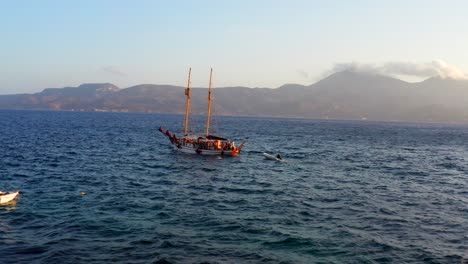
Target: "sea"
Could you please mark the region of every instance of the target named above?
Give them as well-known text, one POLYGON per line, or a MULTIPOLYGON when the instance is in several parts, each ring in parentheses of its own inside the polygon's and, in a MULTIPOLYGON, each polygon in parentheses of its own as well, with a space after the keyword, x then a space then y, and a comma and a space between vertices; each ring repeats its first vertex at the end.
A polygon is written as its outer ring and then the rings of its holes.
MULTIPOLYGON (((171 147, 167 138, 157 130, 161 125, 180 136, 184 120, 182 115, 122 113, 39 111, 13 111, 1 110, 0 115, 0 191, 21 190, 16 201, 0 206, 0 263, 451 263, 468 263, 468 126, 457 125, 271 118, 218 117, 212 128, 239 143, 248 141, 238 157, 213 157, 179 153, 171 147), (284 162, 264 159, 263 152, 283 155, 284 162)), ((204 117, 196 117, 190 121, 193 128, 202 132, 204 117)))

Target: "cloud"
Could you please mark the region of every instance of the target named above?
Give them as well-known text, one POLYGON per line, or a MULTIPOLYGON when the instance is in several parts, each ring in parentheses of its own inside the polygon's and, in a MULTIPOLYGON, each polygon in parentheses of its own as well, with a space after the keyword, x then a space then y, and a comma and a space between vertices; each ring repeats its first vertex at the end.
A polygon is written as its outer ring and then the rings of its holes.
POLYGON ((307 80, 311 78, 309 77, 311 77, 309 73, 304 70, 302 70, 300 69, 295 72, 302 78, 307 80))
POLYGON ((447 63, 441 60, 437 60, 432 62, 433 65, 437 70, 440 76, 444 78, 461 79, 468 79, 468 74, 463 72, 461 69, 456 66, 447 64, 447 63))
POLYGON ((377 74, 382 74, 380 71, 379 67, 373 64, 365 64, 356 62, 353 62, 349 63, 338 63, 334 65, 330 72, 331 73, 346 71, 361 72, 377 74))
POLYGON ((327 72, 329 74, 346 70, 351 71, 387 75, 402 75, 418 77, 429 77, 438 76, 442 78, 459 79, 468 79, 468 75, 455 65, 451 65, 441 60, 434 60, 434 61, 425 63, 403 62, 388 62, 381 65, 371 64, 365 64, 356 62, 335 64, 331 70, 327 72))
POLYGON ((100 69, 100 71, 114 75, 123 77, 128 75, 124 72, 120 70, 115 66, 108 65, 110 66, 105 66, 100 69))

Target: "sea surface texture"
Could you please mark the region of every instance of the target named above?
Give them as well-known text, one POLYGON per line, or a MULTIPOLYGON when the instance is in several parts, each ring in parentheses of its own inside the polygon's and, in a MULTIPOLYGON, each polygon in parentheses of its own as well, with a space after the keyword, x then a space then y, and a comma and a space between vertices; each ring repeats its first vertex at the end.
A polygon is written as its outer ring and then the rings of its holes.
POLYGON ((218 117, 213 128, 239 142, 248 141, 239 157, 209 157, 179 153, 171 148, 167 139, 157 129, 161 125, 181 136, 183 117, 174 115, 22 111, 0 111, 0 191, 21 189, 21 195, 16 202, 0 206, 0 263, 465 263, 468 255, 468 127, 456 125, 413 124, 254 118, 218 117), (280 153, 287 161, 279 162, 264 159, 262 152, 280 153))

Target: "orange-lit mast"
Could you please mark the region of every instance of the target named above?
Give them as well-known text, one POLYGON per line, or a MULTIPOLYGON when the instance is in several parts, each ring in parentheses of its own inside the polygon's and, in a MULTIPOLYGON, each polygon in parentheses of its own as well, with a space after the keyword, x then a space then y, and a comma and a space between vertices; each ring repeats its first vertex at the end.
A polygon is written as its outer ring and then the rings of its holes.
POLYGON ((191 68, 189 68, 189 71, 187 88, 185 91, 185 95, 187 96, 186 103, 185 119, 184 130, 184 136, 188 135, 188 126, 190 103, 190 93, 191 75, 191 68))
POLYGON ((211 67, 210 76, 209 86, 208 95, 208 110, 207 115, 206 132, 206 136, 210 135, 209 134, 210 122, 211 111, 212 97, 212 73, 213 71, 211 67))

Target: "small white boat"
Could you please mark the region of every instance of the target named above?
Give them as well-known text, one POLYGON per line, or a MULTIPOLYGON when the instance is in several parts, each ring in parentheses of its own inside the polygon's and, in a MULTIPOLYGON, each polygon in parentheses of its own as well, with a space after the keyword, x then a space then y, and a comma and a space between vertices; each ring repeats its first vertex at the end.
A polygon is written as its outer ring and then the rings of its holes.
POLYGON ((19 191, 11 192, 1 192, 0 190, 0 204, 9 202, 15 198, 19 193, 19 191))
POLYGON ((279 159, 277 156, 266 153, 263 153, 264 157, 267 159, 279 161, 283 161, 285 160, 280 157, 279 159))

